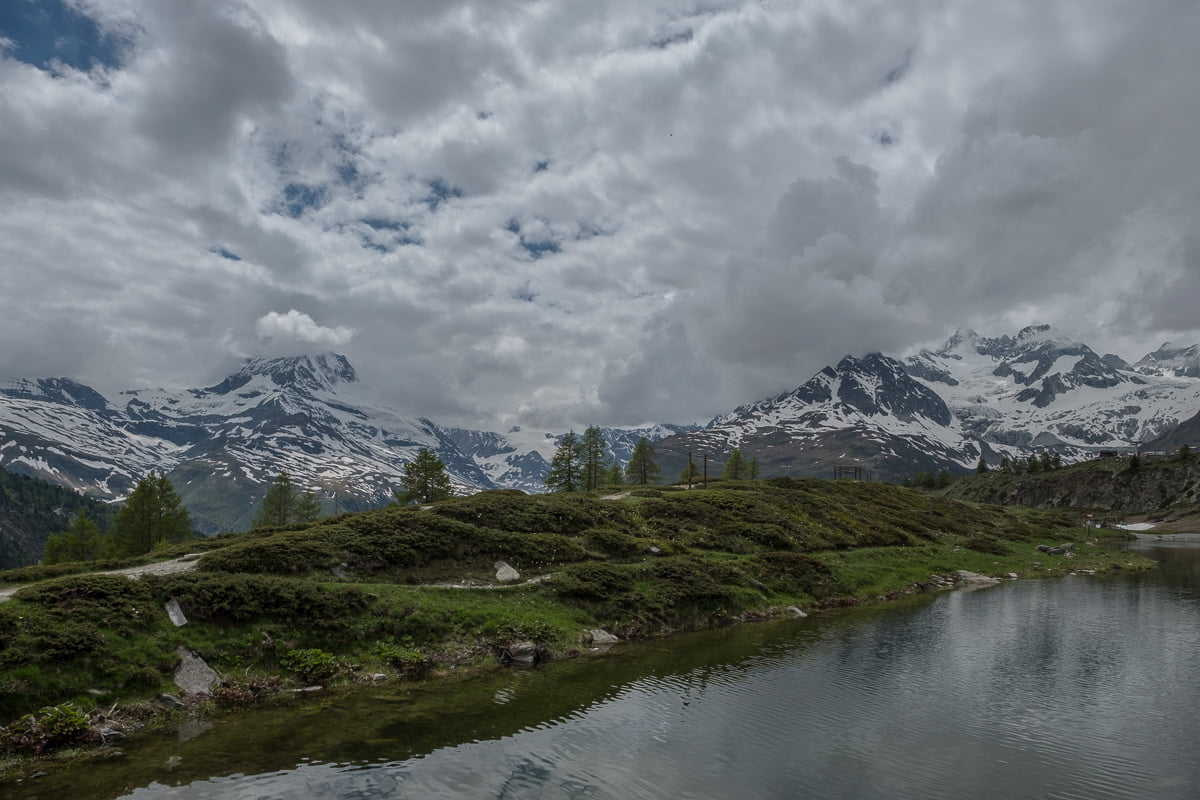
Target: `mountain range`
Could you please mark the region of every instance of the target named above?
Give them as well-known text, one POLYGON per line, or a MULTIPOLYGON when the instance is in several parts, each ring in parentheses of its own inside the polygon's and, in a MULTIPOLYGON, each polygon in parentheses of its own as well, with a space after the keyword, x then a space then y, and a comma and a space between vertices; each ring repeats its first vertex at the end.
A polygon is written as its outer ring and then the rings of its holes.
POLYGON ((722 460, 734 447, 759 461, 763 474, 800 474, 832 477, 835 466, 858 466, 878 479, 896 480, 919 471, 948 470, 953 473, 974 468, 981 457, 995 465, 1003 456, 1020 457, 1046 450, 1057 452, 1068 462, 1082 460, 1106 450, 1128 451, 1172 433, 1200 411, 1200 347, 1177 348, 1168 343, 1131 365, 1116 355, 1102 355, 1044 325, 1035 325, 1010 336, 988 338, 969 330, 959 331, 936 350, 925 350, 902 360, 877 353, 841 359, 793 391, 746 405, 715 419, 701 430, 661 440, 655 445, 665 470, 683 469, 688 453, 722 460))
MULTIPOLYGON (((0 381, 0 467, 65 485, 103 500, 118 501, 149 471, 166 472, 204 533, 246 528, 269 484, 282 469, 322 499, 326 512, 367 508, 389 501, 406 462, 425 446, 440 455, 458 491, 500 488, 542 491, 542 478, 563 432, 513 428, 503 433, 440 426, 427 418, 411 416, 373 400, 345 356, 326 354, 285 358, 255 358, 214 387, 182 390, 129 390, 111 398, 65 377, 0 381)), ((733 448, 758 459, 762 477, 781 474, 831 476, 835 466, 858 466, 876 479, 895 480, 919 471, 972 469, 981 457, 991 461, 1050 449, 1068 461, 1085 459, 1102 450, 1126 450, 1174 432, 1200 411, 1200 347, 1163 346, 1132 364, 1062 336, 1047 326, 1031 326, 1012 336, 992 338, 961 330, 939 348, 899 359, 879 353, 848 357, 823 369, 793 391, 747 404, 702 425, 603 429, 612 456, 624 463, 640 436, 654 441, 665 479, 677 477, 691 453, 698 466, 707 455, 714 476, 733 448)))

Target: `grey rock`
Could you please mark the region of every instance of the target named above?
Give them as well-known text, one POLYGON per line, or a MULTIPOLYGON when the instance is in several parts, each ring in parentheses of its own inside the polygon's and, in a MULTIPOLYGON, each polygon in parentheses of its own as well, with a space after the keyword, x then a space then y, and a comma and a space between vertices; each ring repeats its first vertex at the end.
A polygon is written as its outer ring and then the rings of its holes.
POLYGON ((539 651, 537 645, 532 642, 519 642, 512 644, 503 651, 502 657, 505 662, 523 665, 530 665, 536 662, 539 656, 539 651))
POLYGON ((188 621, 178 602, 175 598, 171 598, 166 603, 164 607, 169 618, 176 627, 180 627, 186 625, 188 621))
POLYGON ((96 733, 100 736, 102 743, 107 744, 114 742, 119 742, 127 740, 126 734, 111 727, 100 727, 96 729, 96 733))
POLYGON ((511 583, 520 580, 520 573, 501 559, 495 562, 494 567, 496 570, 496 580, 501 583, 511 583))
POLYGON ((212 686, 220 681, 220 677, 197 655, 180 645, 175 652, 180 656, 181 662, 174 675, 174 683, 186 694, 209 694, 212 686))
POLYGON ((590 637, 590 643, 594 645, 605 645, 615 643, 619 641, 618 637, 601 629, 587 630, 587 636, 590 637))
POLYGON ((169 694, 163 693, 158 696, 159 701, 170 708, 177 709, 183 709, 187 707, 181 699, 169 694))
POLYGON ((1041 544, 1036 546, 1037 551, 1045 553, 1049 553, 1051 549, 1048 545, 1041 544))
POLYGON ((806 618, 808 615, 802 610, 795 606, 790 606, 785 610, 788 612, 794 617, 801 618, 806 618))
POLYGON ((662 551, 657 546, 653 546, 648 547, 647 552, 652 555, 660 555, 662 551))
POLYGON ((347 570, 348 564, 344 562, 330 569, 331 574, 336 578, 343 579, 349 577, 347 570))
POLYGON ((978 587, 995 585, 1001 583, 1000 579, 995 578, 964 570, 958 570, 955 574, 958 583, 968 586, 978 587))

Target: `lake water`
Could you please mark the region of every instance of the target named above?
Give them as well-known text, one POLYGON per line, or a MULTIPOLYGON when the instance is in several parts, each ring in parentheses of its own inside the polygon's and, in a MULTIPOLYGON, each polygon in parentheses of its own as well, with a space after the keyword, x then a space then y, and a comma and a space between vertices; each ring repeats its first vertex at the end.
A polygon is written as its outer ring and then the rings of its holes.
POLYGON ((640 645, 620 645, 606 655, 428 687, 364 690, 296 701, 293 707, 255 709, 208 730, 142 739, 111 761, 57 770, 37 780, 0 787, 0 797, 59 798, 469 798, 1198 798, 1200 788, 1200 547, 1143 542, 1137 546, 1163 564, 1155 574, 1020 581, 984 590, 951 592, 885 607, 743 626, 640 645))

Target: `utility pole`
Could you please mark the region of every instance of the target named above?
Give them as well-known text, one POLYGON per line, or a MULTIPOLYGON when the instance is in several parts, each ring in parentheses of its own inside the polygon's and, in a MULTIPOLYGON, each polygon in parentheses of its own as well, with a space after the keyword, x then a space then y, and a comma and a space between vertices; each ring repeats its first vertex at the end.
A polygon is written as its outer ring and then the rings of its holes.
POLYGON ((692 454, 689 450, 688 454, 687 481, 687 487, 690 491, 692 487, 693 472, 694 468, 692 457, 692 454))

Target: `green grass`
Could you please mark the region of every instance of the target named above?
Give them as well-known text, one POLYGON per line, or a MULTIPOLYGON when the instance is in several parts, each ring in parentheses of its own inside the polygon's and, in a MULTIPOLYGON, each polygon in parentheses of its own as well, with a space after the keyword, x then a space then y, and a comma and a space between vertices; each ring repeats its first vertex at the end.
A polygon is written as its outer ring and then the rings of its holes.
POLYGON ((515 492, 489 492, 436 504, 429 510, 396 507, 330 518, 317 524, 216 537, 155 553, 156 558, 202 551, 198 572, 130 580, 118 576, 62 575, 31 570, 0 574, 0 581, 37 580, 0 607, 0 717, 7 719, 70 699, 84 708, 130 702, 170 690, 179 645, 196 651, 227 680, 217 704, 234 705, 267 692, 267 687, 370 680, 374 673, 414 679, 458 666, 490 663, 515 641, 531 641, 552 658, 574 653, 585 629, 602 628, 629 638, 718 625, 792 606, 818 608, 916 591, 934 575, 962 569, 988 574, 1041 575, 1053 571, 1149 563, 1084 543, 1077 514, 985 507, 887 485, 789 479, 726 483, 704 490, 652 489, 614 502, 583 494, 530 496, 515 492), (542 583, 498 588, 438 588, 422 585, 450 581, 491 582, 499 558, 528 576, 550 574, 542 583), (1078 541, 1079 556, 1069 562, 1037 553, 1034 545, 1078 541), (162 610, 171 597, 179 602, 190 623, 176 629, 162 610))

